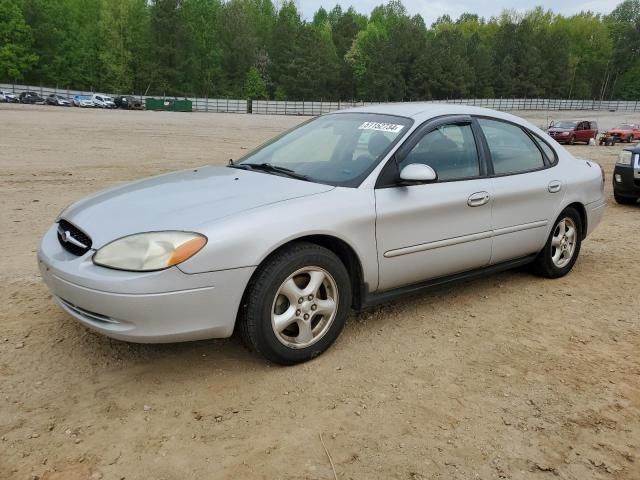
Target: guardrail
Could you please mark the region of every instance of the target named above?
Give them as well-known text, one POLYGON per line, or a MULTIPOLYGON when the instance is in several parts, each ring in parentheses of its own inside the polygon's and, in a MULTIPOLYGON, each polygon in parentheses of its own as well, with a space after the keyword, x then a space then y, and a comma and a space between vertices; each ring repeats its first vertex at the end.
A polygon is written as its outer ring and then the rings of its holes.
MULTIPOLYGON (((341 101, 337 102, 313 101, 291 101, 257 100, 249 101, 241 99, 217 99, 197 97, 186 97, 193 105, 193 111, 223 113, 243 113, 278 115, 298 115, 313 116, 353 107, 371 105, 384 102, 341 101)), ((565 99, 507 98, 495 99, 448 99, 424 102, 428 103, 440 103, 459 104, 477 106, 506 111, 523 110, 579 110, 602 111, 640 112, 640 101, 612 101, 565 99)), ((70 97, 77 95, 91 95, 95 92, 38 86, 0 84, 0 90, 18 93, 28 90, 36 92, 44 97, 54 93, 70 97)), ((151 96, 133 95, 143 101, 147 98, 165 98, 161 96, 151 96)))

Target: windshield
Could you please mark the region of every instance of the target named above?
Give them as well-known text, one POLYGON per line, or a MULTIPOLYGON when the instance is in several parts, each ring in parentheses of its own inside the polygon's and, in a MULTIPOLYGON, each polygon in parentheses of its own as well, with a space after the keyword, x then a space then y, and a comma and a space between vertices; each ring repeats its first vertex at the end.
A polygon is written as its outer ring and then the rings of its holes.
POLYGON ((288 132, 245 156, 238 165, 255 165, 268 164, 272 166, 288 169, 296 174, 303 175, 312 181, 338 186, 358 186, 385 155, 407 131, 413 122, 409 118, 387 115, 364 113, 327 114, 310 121, 288 132))
POLYGON ((556 123, 552 126, 555 128, 568 129, 572 129, 576 127, 577 123, 578 122, 570 121, 561 121, 556 123))

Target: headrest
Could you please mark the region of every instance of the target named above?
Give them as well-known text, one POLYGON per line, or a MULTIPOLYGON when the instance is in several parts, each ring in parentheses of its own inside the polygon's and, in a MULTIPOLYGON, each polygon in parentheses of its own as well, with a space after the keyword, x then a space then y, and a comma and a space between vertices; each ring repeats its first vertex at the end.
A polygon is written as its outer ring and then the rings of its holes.
POLYGON ((377 132, 372 134, 368 142, 368 151, 371 155, 375 157, 379 157, 388 147, 391 142, 385 135, 379 132, 377 132))

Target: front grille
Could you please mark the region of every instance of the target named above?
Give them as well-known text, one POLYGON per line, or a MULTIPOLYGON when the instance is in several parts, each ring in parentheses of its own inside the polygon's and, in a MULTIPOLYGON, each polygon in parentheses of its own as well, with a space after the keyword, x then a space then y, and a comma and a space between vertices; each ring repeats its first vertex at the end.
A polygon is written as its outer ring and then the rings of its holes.
POLYGON ((58 239, 62 247, 69 252, 77 256, 82 256, 90 250, 92 245, 92 241, 90 237, 72 224, 65 220, 61 219, 59 222, 57 232, 58 239))

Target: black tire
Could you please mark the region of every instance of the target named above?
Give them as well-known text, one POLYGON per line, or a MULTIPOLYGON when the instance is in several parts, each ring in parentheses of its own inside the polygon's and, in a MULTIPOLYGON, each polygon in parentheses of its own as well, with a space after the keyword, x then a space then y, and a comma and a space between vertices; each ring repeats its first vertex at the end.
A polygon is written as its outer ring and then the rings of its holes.
POLYGON ((633 197, 628 197, 620 196, 614 193, 614 198, 617 203, 623 205, 629 205, 636 204, 638 199, 633 197))
POLYGON ((312 243, 298 242, 278 251, 264 261, 259 267, 251 279, 244 296, 238 320, 238 329, 242 339, 247 347, 270 361, 284 365, 292 365, 310 360, 322 353, 334 343, 344 327, 351 305, 351 284, 348 272, 341 260, 330 250, 312 243), (308 267, 318 267, 330 275, 335 282, 337 293, 337 307, 335 315, 323 335, 307 347, 293 348, 284 344, 276 335, 272 326, 272 314, 278 291, 283 284, 293 273, 308 267))
POLYGON ((630 135, 627 139, 627 143, 632 143, 633 141, 633 135, 630 135))
POLYGON ((574 207, 567 207, 559 216, 555 222, 543 249, 540 251, 533 264, 533 269, 536 274, 548 278, 558 278, 563 276, 570 272, 574 265, 579 255, 582 241, 582 222, 579 214, 574 207), (554 234, 558 231, 559 225, 564 219, 570 219, 574 224, 576 229, 575 240, 575 247, 569 262, 565 265, 561 267, 557 266, 553 260, 553 256, 555 249, 552 245, 554 234))
POLYGON ((575 143, 575 136, 571 136, 568 142, 570 145, 574 145, 575 143))

